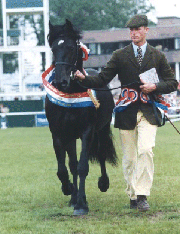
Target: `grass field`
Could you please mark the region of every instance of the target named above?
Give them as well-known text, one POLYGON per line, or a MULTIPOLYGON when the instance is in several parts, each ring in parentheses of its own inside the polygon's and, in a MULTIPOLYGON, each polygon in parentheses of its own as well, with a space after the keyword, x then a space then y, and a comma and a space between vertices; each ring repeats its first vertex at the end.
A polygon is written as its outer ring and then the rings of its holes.
MULTIPOLYGON (((86 181, 86 190, 90 211, 87 216, 79 217, 72 216, 73 209, 68 207, 69 197, 63 195, 61 191, 61 186, 56 176, 57 166, 56 160, 52 145, 51 135, 48 128, 13 128, 0 131, 0 213, 0 234, 88 234, 115 234, 119 233, 126 234, 162 234, 176 234, 180 233, 180 137, 168 122, 164 127, 158 129, 154 160, 155 164, 155 173, 153 186, 149 200, 151 210, 145 213, 141 213, 129 210, 129 200, 124 191, 125 185, 121 165, 121 159, 122 155, 119 143, 119 134, 117 129, 113 129, 114 136, 116 140, 116 147, 119 157, 119 163, 118 167, 107 166, 110 179, 110 189, 105 193, 101 193, 97 186, 98 177, 100 176, 100 167, 96 164, 90 164, 90 171, 86 181)), ((175 124, 180 130, 180 122, 175 124)))

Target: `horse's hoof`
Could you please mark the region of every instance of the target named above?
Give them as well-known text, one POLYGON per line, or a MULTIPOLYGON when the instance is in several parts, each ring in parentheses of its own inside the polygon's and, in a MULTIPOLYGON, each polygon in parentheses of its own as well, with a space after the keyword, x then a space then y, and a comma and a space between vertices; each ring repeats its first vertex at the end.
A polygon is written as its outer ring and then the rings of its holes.
POLYGON ((98 183, 98 188, 99 188, 101 192, 106 192, 108 190, 109 186, 109 180, 108 176, 106 177, 100 177, 98 183))
POLYGON ((77 209, 79 210, 74 210, 73 214, 74 216, 78 216, 87 215, 89 210, 87 209, 77 209))
POLYGON ((68 185, 62 185, 62 191, 64 195, 71 195, 72 194, 74 189, 74 185, 71 183, 66 184, 68 185))

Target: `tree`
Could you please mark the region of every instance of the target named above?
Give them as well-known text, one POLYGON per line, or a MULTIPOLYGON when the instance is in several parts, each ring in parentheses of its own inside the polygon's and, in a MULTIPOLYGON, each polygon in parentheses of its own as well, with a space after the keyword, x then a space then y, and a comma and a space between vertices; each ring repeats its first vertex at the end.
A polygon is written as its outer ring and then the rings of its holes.
POLYGON ((50 0, 50 19, 53 24, 63 24, 65 21, 65 19, 69 19, 77 27, 82 30, 99 30, 106 29, 114 27, 121 28, 119 27, 124 27, 129 18, 135 14, 140 13, 145 14, 149 12, 149 11, 153 9, 152 5, 149 2, 149 0, 103 0, 99 1, 95 0, 90 0, 92 1, 87 0, 81 1, 83 0, 50 0))

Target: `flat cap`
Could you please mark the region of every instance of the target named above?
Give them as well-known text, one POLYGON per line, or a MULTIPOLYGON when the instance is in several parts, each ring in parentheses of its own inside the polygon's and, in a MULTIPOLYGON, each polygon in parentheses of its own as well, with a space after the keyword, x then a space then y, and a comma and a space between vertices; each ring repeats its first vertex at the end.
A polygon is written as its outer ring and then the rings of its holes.
POLYGON ((126 27, 131 28, 137 28, 143 26, 148 26, 148 19, 146 15, 137 15, 133 16, 126 24, 126 27))

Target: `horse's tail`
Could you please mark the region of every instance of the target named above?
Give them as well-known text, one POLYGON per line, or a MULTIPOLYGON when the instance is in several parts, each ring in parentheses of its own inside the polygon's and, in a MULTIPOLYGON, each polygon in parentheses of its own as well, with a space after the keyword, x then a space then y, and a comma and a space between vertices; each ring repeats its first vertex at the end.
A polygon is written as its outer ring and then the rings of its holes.
POLYGON ((107 124, 104 128, 97 132, 95 134, 91 149, 90 154, 90 159, 93 163, 93 161, 97 161, 100 162, 101 160, 106 161, 113 165, 117 165, 118 159, 115 148, 114 143, 113 135, 112 133, 110 124, 107 124))

